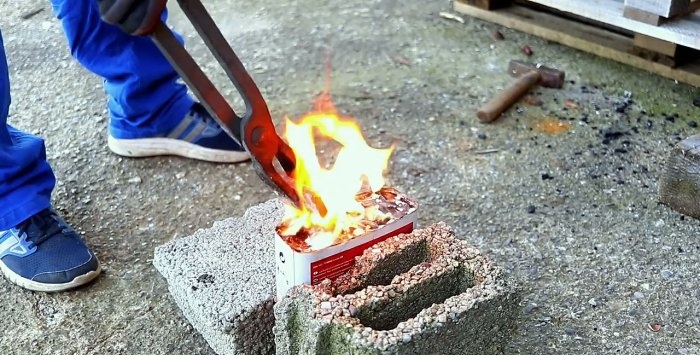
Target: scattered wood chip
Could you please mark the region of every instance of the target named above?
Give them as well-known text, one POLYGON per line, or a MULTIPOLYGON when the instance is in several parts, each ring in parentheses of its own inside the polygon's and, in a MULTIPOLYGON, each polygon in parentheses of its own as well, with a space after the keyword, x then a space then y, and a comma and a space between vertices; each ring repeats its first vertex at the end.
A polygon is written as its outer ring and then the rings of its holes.
POLYGON ((500 151, 500 149, 483 149, 485 150, 480 150, 474 151, 474 154, 478 154, 480 155, 496 153, 500 151))
POLYGON ((439 15, 440 16, 443 18, 456 21, 462 23, 462 24, 466 22, 465 21, 461 16, 456 15, 452 13, 446 12, 440 12, 439 15))
POLYGON ((662 325, 658 323, 654 323, 652 324, 648 324, 648 326, 651 331, 656 333, 657 332, 661 331, 662 327, 662 325))
POLYGON ((534 124, 533 128, 537 131, 550 134, 557 134, 564 133, 570 130, 573 126, 569 123, 555 118, 547 117, 538 121, 534 124))
POLYGON ((522 53, 528 56, 531 56, 534 52, 530 46, 526 45, 522 47, 521 50, 522 53))
POLYGON ((409 58, 406 57, 401 55, 396 55, 392 57, 391 58, 392 62, 396 63, 395 64, 407 66, 411 66, 412 64, 409 58))
POLYGON ((564 104, 565 104, 566 107, 573 109, 578 109, 579 107, 579 105, 575 102, 573 100, 567 99, 564 104))
POLYGON ((504 36, 500 31, 496 30, 492 32, 492 36, 494 39, 499 41, 504 40, 504 36))
POLYGON ((528 105, 533 106, 540 106, 544 103, 538 98, 533 96, 527 96, 525 99, 525 101, 528 105))
POLYGON ((42 8, 38 8, 34 10, 21 15, 21 17, 23 20, 27 20, 42 12, 44 10, 43 6, 42 8))

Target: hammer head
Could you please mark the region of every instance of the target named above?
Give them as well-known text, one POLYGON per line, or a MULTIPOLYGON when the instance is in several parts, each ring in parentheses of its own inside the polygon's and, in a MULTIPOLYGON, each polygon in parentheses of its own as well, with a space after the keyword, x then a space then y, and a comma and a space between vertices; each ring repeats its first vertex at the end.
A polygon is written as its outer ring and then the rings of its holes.
POLYGON ((517 60, 511 60, 509 63, 508 71, 513 77, 518 77, 533 71, 538 71, 541 76, 540 85, 545 87, 554 88, 561 88, 563 85, 565 77, 565 72, 537 64, 529 63, 517 60))

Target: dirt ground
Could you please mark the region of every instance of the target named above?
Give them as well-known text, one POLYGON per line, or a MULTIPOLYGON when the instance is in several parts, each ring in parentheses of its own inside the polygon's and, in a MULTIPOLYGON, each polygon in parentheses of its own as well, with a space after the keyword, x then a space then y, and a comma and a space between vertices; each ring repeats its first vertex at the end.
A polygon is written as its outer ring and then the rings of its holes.
MULTIPOLYGON (((341 111, 359 119, 370 142, 381 147, 397 141, 389 178, 393 184, 421 203, 420 225, 445 220, 463 237, 495 258, 525 289, 520 326, 505 354, 700 354, 700 309, 698 221, 683 217, 657 203, 658 181, 664 160, 674 143, 697 132, 700 110, 691 103, 698 90, 632 68, 470 18, 463 24, 437 15, 451 8, 449 1, 279 1, 210 0, 205 3, 260 86, 277 121, 304 113, 324 84, 324 54, 331 48, 333 69, 332 92, 341 111), (540 89, 533 95, 544 103, 541 107, 521 104, 492 125, 480 125, 473 114, 480 105, 511 81, 504 71, 509 59, 539 61, 566 71, 568 83, 562 90, 540 89), (519 49, 527 44, 535 51, 529 59, 519 49), (493 30, 500 30, 506 40, 493 40, 493 30)), ((49 2, 34 0, 0 1, 1 24, 10 66, 13 100, 10 123, 47 138, 48 156, 59 180, 54 204, 87 239, 103 263, 105 273, 91 286, 64 294, 41 294, 24 291, 1 279, 0 354, 214 354, 188 324, 167 292, 166 284, 150 263, 154 247, 174 238, 183 237, 274 196, 247 165, 215 165, 176 158, 126 159, 111 154, 105 145, 108 121, 101 81, 71 59, 58 21, 54 19, 49 2)), ((186 35, 189 48, 220 86, 227 80, 174 5, 170 24, 186 35)))

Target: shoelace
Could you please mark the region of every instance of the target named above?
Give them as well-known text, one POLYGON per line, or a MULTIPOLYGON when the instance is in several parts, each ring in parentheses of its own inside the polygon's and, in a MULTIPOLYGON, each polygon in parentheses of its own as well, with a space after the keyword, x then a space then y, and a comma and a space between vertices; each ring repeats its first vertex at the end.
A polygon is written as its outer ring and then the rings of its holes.
POLYGON ((27 241, 31 243, 35 246, 37 246, 48 239, 55 235, 63 233, 63 227, 59 224, 58 220, 54 218, 57 215, 52 210, 47 209, 38 213, 21 223, 17 227, 20 235, 25 234, 27 235, 27 241))

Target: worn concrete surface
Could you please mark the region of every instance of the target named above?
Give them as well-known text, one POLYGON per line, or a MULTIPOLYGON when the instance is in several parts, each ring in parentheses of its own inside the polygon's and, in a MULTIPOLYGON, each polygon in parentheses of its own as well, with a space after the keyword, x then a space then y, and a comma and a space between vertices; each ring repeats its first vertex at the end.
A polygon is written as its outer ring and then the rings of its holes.
MULTIPOLYGON (((358 117, 375 145, 398 141, 390 176, 393 183, 423 204, 419 220, 422 226, 443 219, 474 245, 490 255, 527 286, 520 328, 506 354, 700 354, 700 334, 698 241, 699 223, 657 204, 658 179, 672 144, 698 131, 688 123, 698 121, 700 110, 691 103, 698 90, 599 58, 504 29, 505 41, 494 41, 489 34, 496 26, 467 18, 465 24, 441 18, 437 13, 451 9, 448 1, 274 1, 206 1, 260 85, 276 118, 302 113, 323 85, 323 57, 326 46, 333 48, 334 94, 342 111, 358 117), (509 58, 523 58, 519 48, 526 43, 534 49, 533 59, 564 69, 572 83, 559 91, 540 89, 545 108, 523 106, 492 126, 479 125, 473 115, 478 106, 512 79, 503 72, 509 58), (572 119, 570 131, 551 135, 533 127, 545 117, 572 119), (626 89, 633 94, 630 106, 620 105, 626 89), (564 110, 566 98, 575 100, 580 108, 564 110), (483 155, 485 149, 499 149, 483 155)), ((47 137, 48 153, 60 182, 55 193, 56 206, 88 239, 105 265, 105 274, 94 285, 78 291, 55 295, 34 294, 0 281, 4 301, 0 304, 1 354, 213 354, 184 319, 151 262, 154 247, 228 217, 239 215, 248 207, 273 197, 248 166, 213 165, 175 158, 122 159, 107 152, 105 101, 99 80, 71 60, 59 26, 45 0, 0 1, 1 23, 10 62, 14 98, 10 123, 47 137), (24 21, 22 15, 38 8, 44 11, 24 21)), ((198 42, 190 39, 190 47, 210 70, 215 67, 198 42)), ((175 11, 172 23, 193 38, 181 15, 175 11)), ((224 83, 224 75, 216 72, 215 81, 224 83)))

